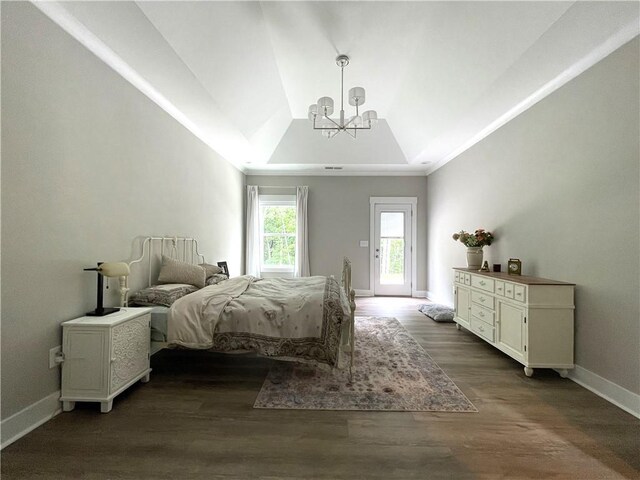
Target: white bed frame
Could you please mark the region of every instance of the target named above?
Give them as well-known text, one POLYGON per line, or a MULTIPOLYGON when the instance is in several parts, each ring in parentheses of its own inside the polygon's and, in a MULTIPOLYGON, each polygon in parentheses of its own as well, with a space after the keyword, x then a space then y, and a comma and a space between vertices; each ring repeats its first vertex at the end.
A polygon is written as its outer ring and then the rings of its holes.
MULTIPOLYGON (((175 259, 194 264, 205 263, 205 257, 198 250, 198 243, 196 239, 189 237, 175 237, 146 237, 142 238, 142 247, 140 257, 128 263, 131 272, 133 272, 133 266, 139 263, 141 267, 146 257, 147 260, 147 282, 142 288, 150 287, 153 283, 153 279, 156 275, 160 267, 163 254, 175 259), (154 259, 157 259, 154 265, 154 259)), ((129 282, 127 276, 124 285, 120 290, 121 298, 121 306, 128 306, 129 282)))
POLYGON ((349 349, 350 353, 349 378, 351 383, 353 380, 353 370, 355 350, 355 312, 356 308, 355 299, 355 291, 352 287, 351 270, 351 261, 346 257, 344 257, 341 283, 349 302, 350 316, 350 342, 349 349))
MULTIPOLYGON (((131 273, 135 264, 138 270, 147 259, 147 282, 142 288, 151 287, 161 264, 162 254, 178 260, 194 264, 205 263, 205 257, 199 252, 197 240, 191 237, 143 237, 140 257, 128 263, 131 273), (154 258, 157 260, 154 265, 154 258)), ((348 258, 344 256, 341 280, 341 285, 348 300, 350 312, 350 342, 346 349, 349 353, 350 360, 349 367, 349 377, 351 382, 353 378, 353 372, 355 349, 355 291, 352 287, 351 263, 348 258)), ((125 282, 120 284, 121 306, 127 306, 129 293, 129 277, 125 277, 125 282)), ((168 345, 164 342, 151 342, 150 356, 168 345)))

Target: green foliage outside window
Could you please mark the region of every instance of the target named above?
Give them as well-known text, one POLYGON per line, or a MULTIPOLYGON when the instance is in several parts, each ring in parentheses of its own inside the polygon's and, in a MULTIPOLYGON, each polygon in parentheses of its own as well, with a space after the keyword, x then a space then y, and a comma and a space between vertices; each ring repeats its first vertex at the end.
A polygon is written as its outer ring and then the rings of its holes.
POLYGON ((404 239, 390 239, 389 244, 389 273, 394 274, 402 274, 404 271, 404 239))
POLYGON ((261 207, 261 213, 263 228, 263 265, 268 266, 294 266, 295 260, 296 216, 296 209, 292 206, 273 205, 261 207))
POLYGON ((381 237, 380 251, 382 273, 387 274, 404 274, 404 239, 398 238, 389 238, 381 237))

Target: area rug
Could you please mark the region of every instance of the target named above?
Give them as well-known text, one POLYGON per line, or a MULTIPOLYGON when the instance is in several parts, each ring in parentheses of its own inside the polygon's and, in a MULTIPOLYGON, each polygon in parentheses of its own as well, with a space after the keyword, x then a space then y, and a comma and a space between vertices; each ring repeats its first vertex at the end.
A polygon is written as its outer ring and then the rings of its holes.
POLYGON ((399 411, 477 412, 476 408, 436 363, 396 319, 391 317, 356 317, 356 349, 353 384, 349 380, 348 370, 329 370, 299 363, 275 362, 267 376, 254 404, 254 408, 279 409, 399 411))

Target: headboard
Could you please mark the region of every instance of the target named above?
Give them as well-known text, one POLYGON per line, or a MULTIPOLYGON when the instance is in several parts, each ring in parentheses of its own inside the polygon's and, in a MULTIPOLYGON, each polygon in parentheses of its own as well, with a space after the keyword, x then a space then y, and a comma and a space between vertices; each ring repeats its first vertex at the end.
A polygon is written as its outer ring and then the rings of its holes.
MULTIPOLYGON (((159 272, 163 255, 185 262, 194 264, 205 263, 205 258, 198 250, 198 243, 196 239, 189 237, 140 237, 141 247, 141 252, 140 257, 128 263, 130 270, 130 276, 134 276, 136 283, 136 287, 142 289, 154 284, 159 272)), ((126 277, 125 286, 120 288, 121 300, 121 305, 126 306, 128 302, 129 286, 129 277, 126 277)))

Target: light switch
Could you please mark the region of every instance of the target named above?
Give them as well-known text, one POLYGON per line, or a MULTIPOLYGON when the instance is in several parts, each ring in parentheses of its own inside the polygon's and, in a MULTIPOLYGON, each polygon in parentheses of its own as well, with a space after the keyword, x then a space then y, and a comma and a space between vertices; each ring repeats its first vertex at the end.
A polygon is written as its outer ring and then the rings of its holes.
POLYGON ((369 244, 368 240, 361 240, 359 243, 360 247, 368 247, 369 245, 369 244))

